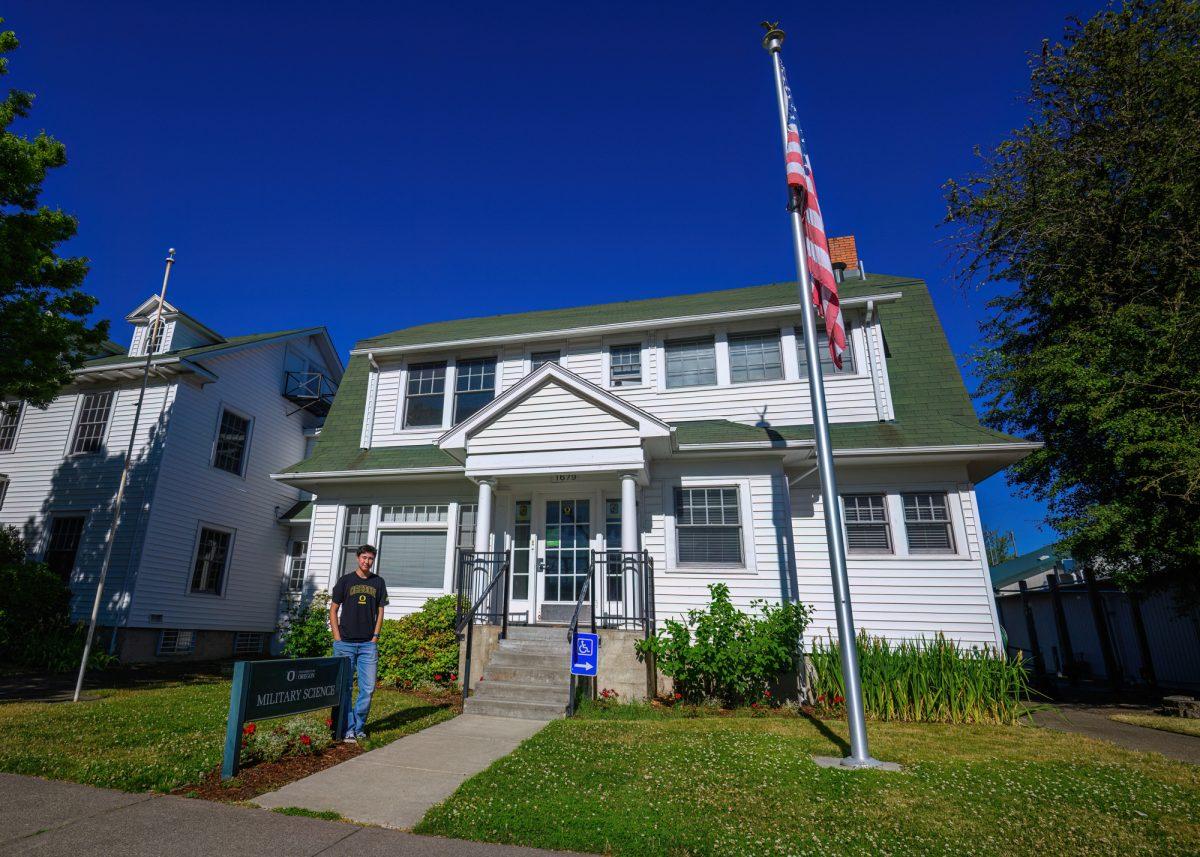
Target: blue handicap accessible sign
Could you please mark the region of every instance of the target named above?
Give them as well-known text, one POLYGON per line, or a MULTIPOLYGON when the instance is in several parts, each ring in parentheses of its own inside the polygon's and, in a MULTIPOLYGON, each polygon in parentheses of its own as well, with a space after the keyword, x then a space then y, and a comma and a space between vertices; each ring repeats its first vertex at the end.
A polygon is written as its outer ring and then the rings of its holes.
POLYGON ((599 640, 597 634, 589 633, 575 633, 571 662, 571 674, 594 677, 597 673, 599 640))

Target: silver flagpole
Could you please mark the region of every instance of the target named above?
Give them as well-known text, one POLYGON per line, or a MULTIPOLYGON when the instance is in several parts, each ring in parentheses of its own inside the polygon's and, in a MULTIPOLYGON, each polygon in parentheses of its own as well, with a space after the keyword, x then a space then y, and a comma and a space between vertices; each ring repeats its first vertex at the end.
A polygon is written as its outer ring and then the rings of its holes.
MULTIPOLYGON (((840 761, 843 766, 855 768, 880 766, 869 754, 861 684, 845 557, 842 516, 833 463, 814 309, 811 298, 811 284, 807 259, 807 241, 802 220, 804 214, 800 206, 792 205, 790 213, 791 227, 794 242, 805 349, 820 482, 835 604, 850 736, 851 754, 840 761)), ((762 43, 772 57, 785 156, 787 151, 788 117, 780 52, 785 35, 777 26, 764 24, 769 29, 762 43)))
MULTIPOLYGON (((123 466, 116 494, 102 563, 97 583, 90 621, 73 697, 74 703, 79 701, 102 602, 105 580, 110 564, 120 516, 122 512, 124 494, 127 483, 152 362, 155 350, 153 334, 157 331, 161 333, 161 318, 171 269, 174 262, 175 249, 171 248, 168 253, 159 302, 153 321, 147 331, 145 341, 146 355, 143 367, 143 377, 123 466)), ((118 397, 114 396, 114 416, 118 397)))

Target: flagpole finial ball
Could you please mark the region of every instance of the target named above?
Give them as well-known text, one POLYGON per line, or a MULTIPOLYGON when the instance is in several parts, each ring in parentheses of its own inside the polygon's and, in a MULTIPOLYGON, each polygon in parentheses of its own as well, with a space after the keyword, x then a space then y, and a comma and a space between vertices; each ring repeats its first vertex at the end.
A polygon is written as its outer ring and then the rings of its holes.
POLYGON ((760 24, 766 31, 762 44, 765 49, 769 52, 778 52, 781 48, 785 37, 785 33, 779 26, 779 21, 773 22, 764 21, 760 24))

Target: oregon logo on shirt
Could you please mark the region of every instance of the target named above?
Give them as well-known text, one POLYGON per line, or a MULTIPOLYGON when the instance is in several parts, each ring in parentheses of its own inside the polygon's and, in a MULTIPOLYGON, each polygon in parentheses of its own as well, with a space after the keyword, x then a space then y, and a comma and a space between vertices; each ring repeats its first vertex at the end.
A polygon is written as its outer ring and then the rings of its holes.
POLYGON ((367 596, 364 594, 360 594, 358 597, 358 604, 363 605, 367 605, 367 596))

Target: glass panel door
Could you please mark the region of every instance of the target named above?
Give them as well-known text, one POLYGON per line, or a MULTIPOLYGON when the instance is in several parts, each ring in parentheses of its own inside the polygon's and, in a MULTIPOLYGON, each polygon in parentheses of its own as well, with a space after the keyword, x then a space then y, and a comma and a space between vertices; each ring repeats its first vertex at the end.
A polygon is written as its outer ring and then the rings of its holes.
POLYGON ((588 576, 591 544, 590 501, 586 499, 546 500, 545 512, 544 566, 542 596, 545 602, 575 603, 588 576))

